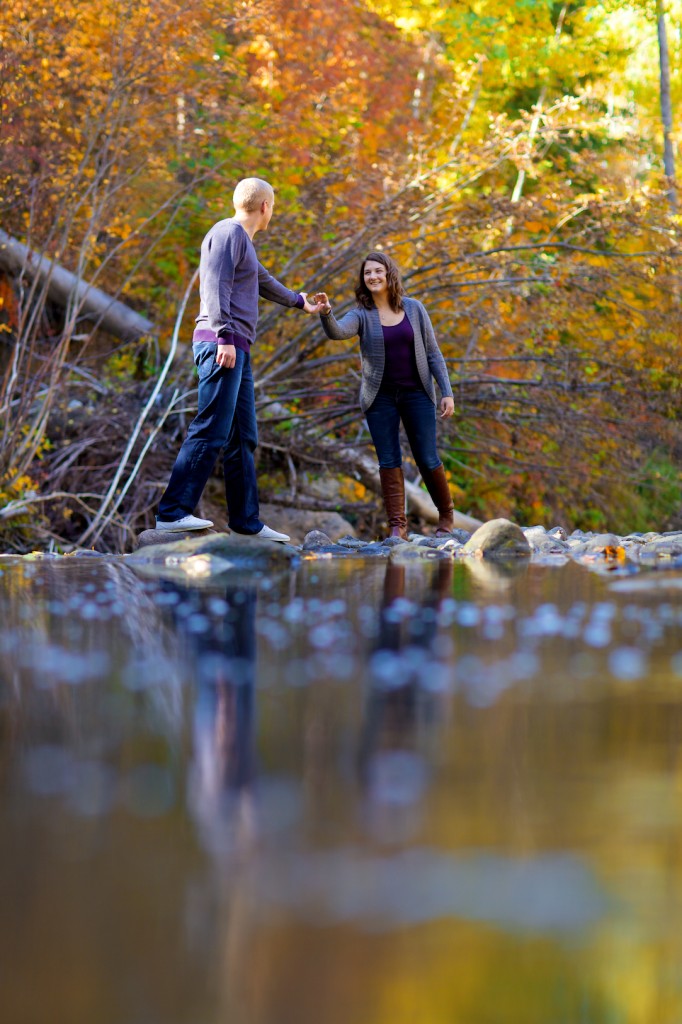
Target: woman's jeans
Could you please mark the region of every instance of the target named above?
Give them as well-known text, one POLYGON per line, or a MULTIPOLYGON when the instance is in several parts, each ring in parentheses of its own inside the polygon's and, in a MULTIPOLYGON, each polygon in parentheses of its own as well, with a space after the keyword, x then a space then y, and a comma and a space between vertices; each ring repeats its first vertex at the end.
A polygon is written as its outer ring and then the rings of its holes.
POLYGON ((419 469, 433 470, 441 464, 436 445, 436 408, 426 392, 420 388, 411 389, 382 385, 374 401, 366 413, 366 418, 381 468, 394 468, 403 465, 399 433, 399 427, 402 420, 413 455, 419 469))
POLYGON ((217 344, 209 342, 194 342, 193 348, 194 359, 198 369, 198 412, 191 424, 176 460, 167 488, 159 503, 158 518, 162 521, 174 521, 194 512, 219 454, 223 448, 224 481, 230 528, 238 533, 251 534, 259 532, 263 525, 259 518, 259 506, 254 456, 258 441, 253 380, 249 353, 236 349, 236 365, 228 370, 216 363, 217 344))

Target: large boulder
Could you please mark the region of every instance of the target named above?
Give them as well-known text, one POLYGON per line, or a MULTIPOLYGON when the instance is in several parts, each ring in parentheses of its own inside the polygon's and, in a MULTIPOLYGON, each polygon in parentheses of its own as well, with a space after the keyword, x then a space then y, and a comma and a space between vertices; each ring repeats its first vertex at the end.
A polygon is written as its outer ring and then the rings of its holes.
POLYGON ((217 535, 218 531, 212 529, 177 532, 170 533, 166 531, 152 528, 141 532, 137 537, 136 542, 136 549, 156 545, 163 545, 189 539, 205 538, 209 536, 217 535))
POLYGON ((290 545, 234 534, 210 533, 201 530, 201 534, 189 538, 169 541, 168 534, 164 534, 165 544, 145 545, 132 554, 125 556, 126 563, 145 576, 185 580, 205 580, 235 569, 285 569, 298 555, 298 551, 290 545))
POLYGON ((521 528, 507 519, 499 518, 485 523, 478 529, 474 533, 461 550, 462 555, 477 555, 485 557, 500 557, 504 558, 530 556, 531 548, 521 528))

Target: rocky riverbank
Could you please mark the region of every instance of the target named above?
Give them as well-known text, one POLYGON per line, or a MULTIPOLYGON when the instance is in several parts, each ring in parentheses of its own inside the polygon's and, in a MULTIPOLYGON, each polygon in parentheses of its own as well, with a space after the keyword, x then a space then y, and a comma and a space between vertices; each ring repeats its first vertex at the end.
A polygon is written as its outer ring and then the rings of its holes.
POLYGON ((521 527, 504 518, 487 522, 472 533, 458 529, 443 538, 412 533, 407 541, 391 538, 378 541, 365 541, 349 534, 334 540, 322 530, 309 530, 300 545, 282 544, 210 530, 170 535, 166 532, 148 530, 139 535, 136 551, 129 555, 109 556, 85 550, 63 555, 50 552, 33 552, 25 556, 5 555, 1 558, 38 560, 80 557, 103 557, 121 559, 146 575, 192 579, 211 578, 235 568, 267 570, 280 569, 303 560, 319 559, 382 558, 401 563, 440 560, 458 560, 522 566, 527 563, 556 566, 572 561, 597 571, 631 574, 646 570, 682 569, 682 531, 638 533, 626 535, 588 533, 577 529, 569 534, 560 526, 548 529, 541 526, 521 527))
POLYGON ((188 578, 212 577, 237 567, 244 569, 282 567, 302 559, 365 558, 384 558, 399 562, 472 559, 494 562, 529 562, 559 566, 569 561, 575 561, 598 571, 633 573, 645 569, 682 568, 682 532, 619 535, 587 533, 577 530, 569 535, 561 526, 548 530, 541 526, 522 528, 505 519, 495 519, 484 524, 473 533, 457 530, 445 538, 411 534, 406 542, 397 538, 368 542, 349 535, 334 541, 319 529, 309 532, 300 546, 286 545, 211 531, 169 537, 167 533, 148 531, 140 535, 138 549, 125 560, 149 575, 166 574, 188 578))

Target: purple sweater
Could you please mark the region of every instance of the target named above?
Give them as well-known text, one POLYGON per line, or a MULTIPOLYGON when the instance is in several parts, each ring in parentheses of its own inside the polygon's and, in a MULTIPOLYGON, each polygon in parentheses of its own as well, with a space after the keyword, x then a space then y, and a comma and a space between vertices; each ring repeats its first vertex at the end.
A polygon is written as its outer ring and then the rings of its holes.
POLYGON ((212 341, 232 344, 247 351, 255 339, 259 296, 285 306, 303 308, 304 302, 302 295, 287 288, 274 278, 259 262, 251 238, 239 222, 230 218, 217 222, 209 231, 202 242, 200 262, 200 308, 193 337, 193 341, 212 341))

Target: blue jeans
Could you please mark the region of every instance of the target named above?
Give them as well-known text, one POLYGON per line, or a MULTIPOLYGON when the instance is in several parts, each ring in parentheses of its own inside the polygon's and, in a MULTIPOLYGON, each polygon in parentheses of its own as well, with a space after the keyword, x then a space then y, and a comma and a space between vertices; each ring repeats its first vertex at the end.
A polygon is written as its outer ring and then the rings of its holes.
POLYGON ((436 445, 436 408, 424 389, 387 386, 382 384, 377 396, 366 413, 366 418, 381 468, 394 468, 402 465, 402 456, 399 433, 401 419, 418 469, 433 470, 441 464, 436 445))
POLYGON ((166 490, 159 503, 158 518, 163 521, 174 521, 194 512, 220 452, 223 448, 224 481, 230 528, 239 534, 255 534, 264 526, 259 518, 259 505, 254 456, 258 441, 253 380, 249 353, 236 349, 236 366, 227 370, 216 363, 217 345, 210 342, 194 342, 193 347, 194 360, 198 370, 198 410, 179 452, 166 490))

